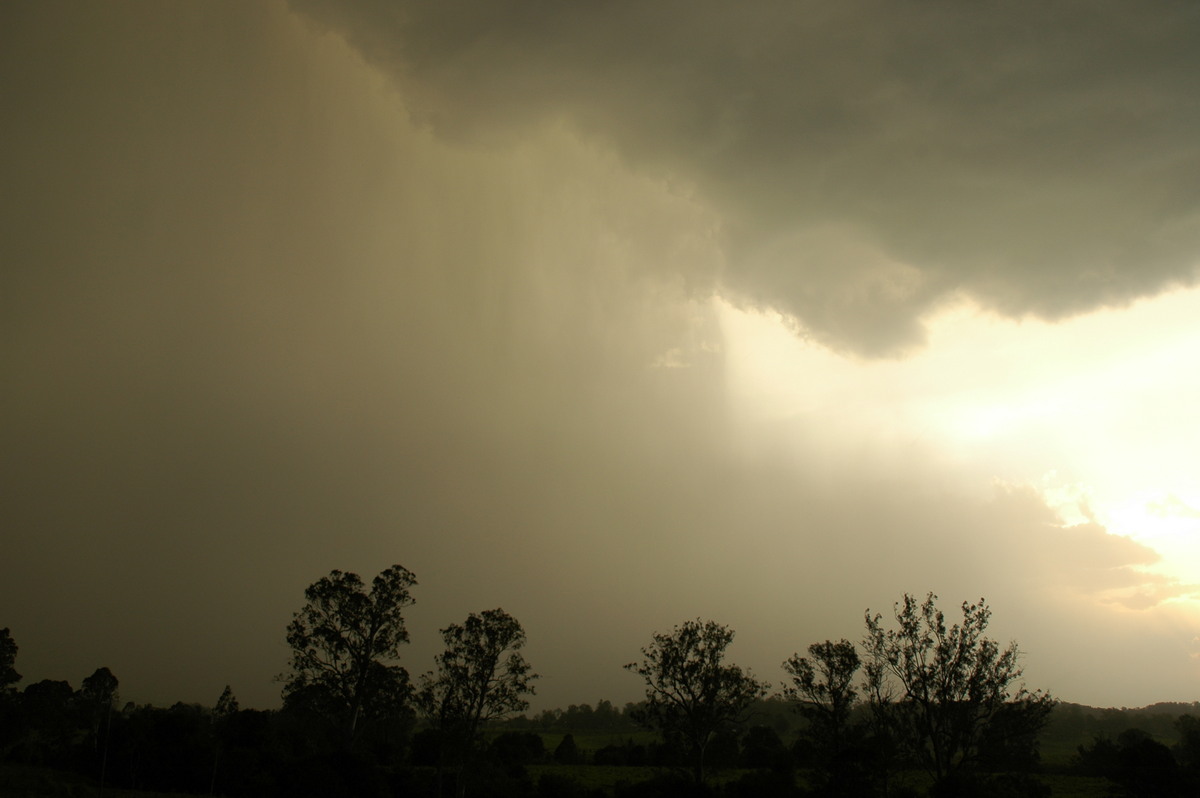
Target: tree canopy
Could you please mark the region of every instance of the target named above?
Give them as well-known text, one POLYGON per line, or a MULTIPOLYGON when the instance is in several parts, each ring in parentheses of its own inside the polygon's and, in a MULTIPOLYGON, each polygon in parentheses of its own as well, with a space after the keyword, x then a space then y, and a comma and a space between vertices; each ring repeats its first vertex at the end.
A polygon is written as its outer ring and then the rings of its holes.
POLYGON ((1047 692, 1028 692, 1020 682, 1019 649, 1014 642, 1004 648, 984 635, 992 612, 984 600, 961 604, 962 621, 949 626, 936 604, 937 596, 930 592, 922 603, 907 593, 894 607, 895 629, 886 629, 879 614, 866 613, 867 685, 873 708, 890 733, 928 771, 938 785, 952 784, 976 763, 986 743, 994 745, 1023 737, 1031 742, 1045 723, 1055 702, 1047 692))
POLYGON ((454 624, 440 631, 447 648, 436 657, 437 671, 424 674, 418 700, 423 713, 438 733, 441 750, 438 773, 439 779, 446 764, 453 765, 457 774, 459 795, 464 789, 463 770, 482 724, 525 710, 529 704, 526 696, 534 693, 532 681, 538 678, 520 652, 526 641, 525 633, 519 622, 501 608, 471 614, 462 624, 454 624))
POLYGON ((15 668, 15 663, 18 647, 12 637, 9 628, 2 628, 0 632, 0 691, 7 690, 22 678, 15 668))
POLYGON ((809 724, 803 733, 803 739, 817 755, 821 767, 832 791, 837 793, 859 768, 852 755, 854 742, 851 714, 858 700, 855 679, 861 664, 856 647, 847 640, 814 643, 808 647, 808 658, 795 654, 783 663, 783 669, 790 675, 790 684, 785 681, 783 695, 793 703, 809 724))
POLYGON ((723 729, 742 721, 750 705, 767 692, 768 687, 738 666, 724 663, 725 652, 734 637, 732 630, 713 621, 696 620, 680 624, 669 634, 655 633, 651 644, 642 649, 643 661, 626 664, 625 668, 642 677, 646 684, 646 703, 639 716, 644 724, 660 730, 664 735, 682 738, 691 753, 693 777, 698 784, 704 781, 705 753, 714 736, 723 729))
POLYGON ((357 574, 335 570, 305 589, 306 605, 294 615, 287 631, 287 640, 292 649, 291 673, 286 676, 283 691, 286 706, 302 706, 322 713, 338 724, 349 740, 355 739, 365 719, 403 712, 411 695, 408 671, 397 663, 400 646, 409 640, 403 612, 414 603, 409 589, 417 583, 414 575, 401 565, 393 565, 376 576, 368 589, 357 574))

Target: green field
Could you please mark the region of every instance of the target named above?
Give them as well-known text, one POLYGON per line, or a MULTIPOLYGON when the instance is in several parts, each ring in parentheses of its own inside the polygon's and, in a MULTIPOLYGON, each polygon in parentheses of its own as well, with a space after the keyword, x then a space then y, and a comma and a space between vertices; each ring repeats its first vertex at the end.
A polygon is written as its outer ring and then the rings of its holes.
MULTIPOLYGON (((1042 748, 1042 761, 1051 772, 1039 774, 1035 777, 1050 787, 1053 798, 1109 798, 1112 785, 1103 778, 1078 775, 1063 772, 1071 763, 1077 752, 1079 740, 1056 739, 1044 741, 1042 748)), ((535 785, 542 774, 568 779, 587 790, 600 789, 610 796, 617 785, 634 783, 657 777, 670 771, 659 767, 636 767, 583 765, 537 764, 526 768, 535 785)), ((571 733, 578 748, 586 757, 609 745, 621 745, 630 741, 636 744, 648 744, 658 741, 655 732, 640 730, 621 732, 584 731, 571 733)), ((896 775, 895 784, 905 784, 920 792, 928 785, 928 779, 921 772, 896 775)), ((713 783, 723 783, 736 780, 752 772, 747 770, 729 769, 712 773, 713 783)), ((566 733, 539 733, 547 752, 552 753, 562 740, 566 733)), ((797 773, 797 783, 804 786, 804 772, 797 773)))
POLYGON ((10 763, 0 763, 0 798, 178 798, 175 794, 126 790, 107 787, 102 791, 96 781, 73 773, 54 770, 48 768, 10 763))
MULTIPOLYGON (((0 767, 0 798, 167 798, 178 794, 126 790, 106 788, 101 795, 97 782, 78 775, 39 767, 3 763, 0 767)), ((666 772, 663 768, 580 765, 539 764, 528 766, 527 770, 534 785, 544 774, 569 779, 586 790, 600 789, 610 796, 618 784, 630 784, 651 779, 666 772)), ((1110 793, 1110 785, 1105 779, 1063 774, 1043 774, 1038 778, 1051 787, 1053 798, 1106 798, 1110 793)), ((719 783, 735 780, 751 771, 726 770, 714 774, 714 782, 719 783)), ((601 748, 612 741, 588 735, 580 735, 590 743, 598 740, 601 748)), ((917 788, 924 779, 911 773, 905 781, 917 788)), ((552 739, 556 745, 562 735, 543 735, 548 746, 552 739)))
MULTIPOLYGON (((1103 778, 1077 775, 1069 771, 1080 746, 1096 736, 1111 736, 1112 731, 1130 724, 1135 718, 1115 716, 1110 728, 1080 730, 1053 723, 1041 739, 1041 761, 1048 772, 1037 775, 1038 779, 1050 787, 1053 798, 1108 798, 1112 785, 1103 778)), ((573 782, 586 791, 598 791, 610 797, 621 784, 634 784, 669 774, 671 770, 660 767, 553 763, 553 753, 567 734, 566 730, 534 731, 526 728, 542 740, 546 761, 525 766, 530 782, 536 786, 543 777, 573 782)), ((9 763, 0 765, 0 798, 164 798, 168 793, 144 792, 108 788, 101 792, 96 781, 77 775, 44 768, 9 763)), ((658 734, 646 730, 626 728, 622 730, 583 730, 570 732, 583 759, 589 763, 598 751, 608 746, 649 745, 658 741, 658 734)), ((1170 715, 1160 718, 1137 718, 1155 731, 1154 738, 1168 746, 1177 741, 1170 737, 1170 715)), ((892 784, 906 784, 920 793, 929 784, 923 773, 898 774, 892 784)), ((728 769, 712 772, 712 781, 719 784, 737 780, 755 772, 747 770, 728 769)), ((487 737, 494 738, 506 730, 503 726, 489 730, 487 737)), ((798 785, 805 786, 805 774, 801 770, 796 776, 798 785)))
MULTIPOLYGON (((534 765, 527 768, 534 783, 544 774, 570 779, 586 790, 599 788, 609 795, 613 794, 613 788, 622 783, 635 783, 653 778, 665 772, 662 768, 646 767, 624 767, 581 765, 534 765)), ((1050 787, 1052 798, 1108 798, 1111 794, 1111 784, 1104 778, 1052 773, 1037 775, 1038 779, 1050 787)), ((905 784, 919 791, 928 785, 928 779, 921 774, 912 773, 897 775, 895 785, 905 784)), ((735 780, 751 772, 743 770, 725 770, 714 774, 713 783, 722 783, 735 780)), ((797 783, 804 785, 804 774, 798 774, 797 783)))

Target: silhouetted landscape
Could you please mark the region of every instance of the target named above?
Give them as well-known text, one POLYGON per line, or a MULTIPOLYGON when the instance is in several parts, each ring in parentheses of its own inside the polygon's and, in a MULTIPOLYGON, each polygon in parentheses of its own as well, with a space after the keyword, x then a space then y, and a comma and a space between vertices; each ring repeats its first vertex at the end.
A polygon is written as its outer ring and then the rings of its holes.
POLYGON ((982 598, 946 615, 933 595, 901 598, 888 615, 866 611, 863 641, 815 642, 783 663, 783 689, 724 659, 735 631, 712 621, 685 621, 668 633, 657 632, 628 670, 645 680, 645 699, 618 707, 605 700, 527 714, 538 675, 522 655, 526 637, 519 622, 501 609, 485 610, 441 631, 446 647, 432 670, 413 680, 402 663, 415 574, 396 564, 366 583, 356 574, 336 570, 311 585, 285 633, 293 655, 289 672, 281 675, 283 706, 280 710, 242 709, 230 685, 208 706, 181 702, 169 707, 121 703, 118 677, 101 666, 79 684, 43 679, 19 688, 18 645, 7 628, 0 631, 0 794, 18 796, 164 793, 231 796, 285 796, 614 798, 664 796, 1190 796, 1200 789, 1200 703, 1107 709, 1060 703, 1045 692, 1024 687, 1016 643, 1003 649, 986 635, 991 610, 982 598))

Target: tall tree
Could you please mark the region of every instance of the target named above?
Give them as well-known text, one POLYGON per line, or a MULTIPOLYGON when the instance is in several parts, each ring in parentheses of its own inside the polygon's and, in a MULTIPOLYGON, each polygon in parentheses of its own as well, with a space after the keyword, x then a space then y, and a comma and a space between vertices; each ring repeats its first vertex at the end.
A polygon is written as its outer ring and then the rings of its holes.
POLYGON ((15 669, 15 662, 18 651, 18 647, 12 637, 9 628, 2 628, 0 632, 0 693, 9 692, 12 685, 16 684, 22 677, 15 669))
POLYGON ((94 752, 100 755, 99 772, 100 787, 102 793, 107 776, 107 766, 112 720, 112 709, 118 698, 119 679, 106 667, 101 667, 85 678, 76 694, 76 698, 89 723, 89 731, 94 752))
POLYGON ((92 674, 83 680, 77 696, 80 701, 90 706, 94 706, 106 711, 117 699, 118 695, 119 679, 106 667, 96 668, 92 674))
POLYGON ((866 611, 867 684, 872 707, 902 745, 913 755, 933 778, 938 790, 954 789, 977 763, 986 739, 1033 739, 1046 722, 1055 702, 1046 691, 1029 692, 1020 682, 1019 650, 1014 642, 1004 648, 984 635, 992 612, 982 598, 976 603, 962 602, 962 621, 948 627, 943 613, 936 606, 937 596, 930 592, 922 603, 907 593, 893 608, 897 629, 884 629, 881 616, 866 611))
POLYGON ((75 699, 90 726, 94 747, 99 748, 100 730, 105 721, 110 717, 112 708, 118 698, 119 681, 107 667, 100 667, 82 681, 80 689, 76 692, 75 699))
POLYGON ((230 718, 239 712, 239 703, 230 686, 227 684, 218 699, 212 714, 212 721, 214 728, 214 748, 213 765, 209 788, 209 795, 214 795, 222 750, 224 746, 224 733, 230 718))
POLYGON ((413 602, 409 589, 417 583, 413 574, 400 565, 392 565, 373 579, 369 591, 357 574, 335 570, 305 589, 306 605, 294 615, 287 631, 287 640, 292 649, 291 673, 286 676, 283 692, 285 706, 302 706, 319 711, 339 726, 348 741, 354 741, 366 720, 404 711, 411 693, 407 670, 395 662, 399 659, 399 647, 410 640, 403 613, 413 602))
POLYGON ((8 628, 2 628, 0 632, 0 760, 7 758, 9 751, 17 744, 21 734, 18 730, 22 727, 18 696, 14 685, 22 678, 15 668, 15 662, 18 648, 8 628))
POLYGON ((642 677, 646 684, 646 702, 636 717, 645 725, 658 729, 666 737, 681 738, 688 748, 691 756, 693 778, 697 784, 703 783, 705 775, 705 754, 709 745, 719 732, 744 720, 750 704, 767 693, 767 686, 736 665, 723 664, 725 651, 735 635, 732 630, 711 620, 702 622, 698 619, 680 624, 669 634, 655 633, 651 644, 642 649, 643 660, 625 665, 626 669, 642 677))
POLYGON ((227 684, 218 699, 213 712, 215 720, 220 721, 238 712, 240 708, 238 700, 232 691, 231 686, 227 684))
POLYGON ((810 723, 804 734, 809 744, 817 754, 832 792, 838 794, 844 782, 855 772, 861 771, 850 755, 855 748, 854 731, 851 725, 851 713, 858 699, 854 681, 861 664, 855 644, 843 639, 837 642, 827 641, 810 645, 807 658, 796 654, 783 663, 783 668, 792 678, 784 686, 784 697, 796 703, 797 710, 810 723))
POLYGON ((421 709, 438 733, 441 746, 438 769, 439 794, 443 769, 452 765, 456 774, 457 793, 461 796, 465 791, 464 770, 483 724, 526 709, 529 703, 524 696, 534 694, 533 680, 538 678, 520 652, 526 641, 525 633, 519 622, 501 608, 470 615, 463 624, 454 624, 440 631, 447 648, 436 657, 437 671, 424 674, 418 700, 421 709))

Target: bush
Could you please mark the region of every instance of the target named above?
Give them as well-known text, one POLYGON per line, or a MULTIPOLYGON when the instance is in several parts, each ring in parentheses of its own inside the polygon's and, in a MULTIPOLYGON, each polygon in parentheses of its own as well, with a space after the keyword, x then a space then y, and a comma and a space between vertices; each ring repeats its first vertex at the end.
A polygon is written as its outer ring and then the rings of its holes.
POLYGON ((574 739, 572 734, 567 733, 556 748, 553 756, 556 763, 567 765, 574 765, 582 763, 582 757, 574 739))
POLYGON ((526 765, 542 762, 546 759, 546 753, 541 735, 531 732, 503 732, 491 742, 490 748, 495 757, 502 763, 526 765))

